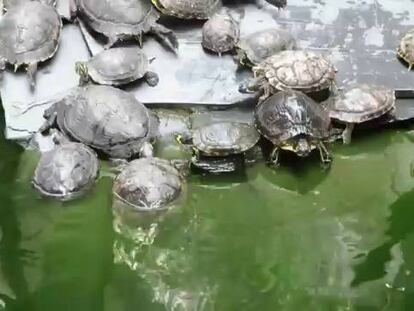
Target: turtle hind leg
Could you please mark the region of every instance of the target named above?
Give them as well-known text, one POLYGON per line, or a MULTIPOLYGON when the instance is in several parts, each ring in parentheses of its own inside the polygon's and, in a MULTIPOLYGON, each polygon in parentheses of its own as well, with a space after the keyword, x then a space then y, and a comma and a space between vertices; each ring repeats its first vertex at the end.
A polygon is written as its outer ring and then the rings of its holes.
POLYGON ((350 144, 351 142, 352 132, 354 128, 354 124, 352 123, 347 123, 346 127, 342 134, 343 143, 346 144, 350 144))
POLYGON ((31 88, 34 89, 36 85, 35 75, 36 75, 38 65, 36 64, 38 63, 32 63, 28 65, 27 69, 27 73, 28 79, 30 83, 31 88))
POLYGON ((154 72, 148 71, 144 76, 145 81, 146 81, 149 86, 154 87, 159 84, 159 75, 154 72))
POLYGON ((107 42, 104 47, 104 49, 109 49, 115 45, 120 39, 117 35, 111 35, 109 36, 108 37, 108 38, 107 42))
POLYGON ((175 34, 172 30, 167 28, 164 26, 157 23, 156 22, 153 26, 152 24, 150 31, 158 37, 164 42, 174 51, 179 48, 179 43, 177 38, 175 34))
POLYGON ((279 160, 280 152, 280 148, 276 146, 272 151, 270 157, 270 162, 274 165, 272 166, 279 167, 280 165, 279 160))
POLYGON ((318 149, 320 154, 321 162, 322 167, 325 168, 325 169, 330 167, 332 162, 332 157, 323 142, 320 142, 318 145, 318 149))

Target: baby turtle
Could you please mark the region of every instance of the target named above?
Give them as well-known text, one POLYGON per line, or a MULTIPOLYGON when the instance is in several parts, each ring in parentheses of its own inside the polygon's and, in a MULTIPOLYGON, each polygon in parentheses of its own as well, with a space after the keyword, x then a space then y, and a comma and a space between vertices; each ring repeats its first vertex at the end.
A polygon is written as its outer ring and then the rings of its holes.
POLYGON ((398 57, 407 63, 408 65, 409 70, 411 70, 414 65, 414 29, 408 31, 403 37, 400 42, 397 52, 398 57))
POLYGON ((233 50, 235 46, 239 39, 240 33, 239 25, 237 21, 229 14, 227 10, 223 10, 217 13, 210 19, 204 24, 202 31, 202 44, 204 48, 220 55, 223 53, 233 50))
POLYGON ((222 0, 151 0, 154 5, 158 10, 164 14, 176 17, 182 19, 197 19, 204 20, 208 19, 218 12, 222 6, 222 0))
POLYGON ((261 98, 262 100, 279 91, 286 90, 294 90, 306 93, 311 93, 330 88, 334 83, 336 73, 336 69, 330 61, 321 55, 308 51, 297 50, 295 51, 283 51, 267 58, 257 66, 253 67, 253 71, 256 78, 246 85, 241 85, 240 92, 259 91, 263 91, 264 95, 261 98))
POLYGON ((114 48, 100 52, 87 62, 80 62, 76 63, 76 71, 80 76, 80 84, 83 85, 88 83, 90 79, 99 84, 106 85, 123 85, 142 78, 151 86, 157 86, 159 79, 157 74, 148 70, 149 62, 148 58, 143 51, 132 47, 124 47, 122 48, 114 48))
POLYGON ((72 19, 78 15, 90 28, 96 32, 102 34, 109 39, 105 47, 108 48, 114 45, 115 43, 126 39, 137 38, 140 45, 142 46, 142 35, 148 33, 152 33, 168 44, 173 49, 178 48, 178 41, 173 31, 157 23, 160 15, 148 0, 136 0, 132 1, 118 0, 70 0, 71 12, 72 19))
POLYGON ((99 162, 96 153, 88 147, 80 143, 66 143, 57 146, 52 150, 44 153, 41 158, 36 168, 32 183, 37 190, 44 196, 64 200, 68 200, 76 198, 80 196, 93 186, 98 176, 99 166, 99 162))
POLYGON ((0 20, 0 70, 3 71, 7 63, 13 65, 16 71, 21 65, 27 65, 27 74, 32 87, 35 87, 35 73, 37 70, 37 64, 53 57, 58 49, 59 39, 62 26, 62 22, 60 16, 54 8, 36 1, 30 1, 11 8, 0 20))
POLYGON ((153 136, 151 131, 154 124, 146 107, 137 100, 132 94, 110 86, 90 85, 76 88, 63 98, 55 102, 44 114, 46 121, 39 131, 46 132, 51 128, 56 127, 60 129, 64 135, 75 141, 81 142, 113 158, 128 159, 137 155, 146 156, 152 156, 152 146, 149 142, 153 136))
MULTIPOLYGON (((211 165, 205 165, 204 160, 208 160, 208 158, 220 157, 226 157, 236 155, 242 155, 254 147, 258 142, 260 138, 260 135, 254 126, 246 123, 223 121, 198 127, 192 131, 191 137, 180 138, 180 143, 189 144, 193 145, 194 155, 192 159, 192 164, 196 167, 204 166, 213 168, 215 172, 220 172, 219 167, 215 168, 213 163, 211 161, 211 165)), ((216 159, 218 163, 224 167, 228 167, 227 163, 222 163, 221 159, 216 159)))
POLYGON ((171 206, 179 197, 183 190, 183 180, 179 171, 169 161, 158 158, 141 158, 133 161, 127 164, 116 178, 114 183, 113 190, 116 197, 123 202, 132 207, 137 211, 151 211, 165 209, 171 206))
POLYGON ((243 65, 252 66, 257 65, 264 61, 267 58, 279 52, 286 50, 295 50, 297 47, 296 41, 290 32, 284 29, 270 28, 253 33, 241 39, 238 43, 236 47, 237 54, 236 59, 243 65))
POLYGON ((395 99, 394 92, 390 89, 381 86, 364 84, 353 88, 344 93, 334 97, 329 102, 328 106, 329 116, 335 120, 346 124, 346 128, 342 135, 343 142, 348 145, 351 141, 352 130, 356 124, 366 122, 380 117, 393 110, 395 106, 395 99))
POLYGON ((279 153, 280 149, 295 152, 299 157, 306 157, 315 149, 319 149, 321 160, 323 164, 330 164, 331 157, 323 142, 330 137, 330 119, 328 113, 316 102, 301 92, 292 91, 286 92, 282 91, 268 98, 256 107, 255 113, 256 125, 260 133, 275 146, 271 154, 270 160, 276 165, 278 165, 279 159, 279 153))

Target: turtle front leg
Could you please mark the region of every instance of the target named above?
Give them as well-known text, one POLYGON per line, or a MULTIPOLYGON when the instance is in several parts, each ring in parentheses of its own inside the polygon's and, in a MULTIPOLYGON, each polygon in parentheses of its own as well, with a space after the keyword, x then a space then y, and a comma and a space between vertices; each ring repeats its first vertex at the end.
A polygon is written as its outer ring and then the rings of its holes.
POLYGON ((346 144, 350 144, 351 142, 352 132, 354 128, 354 123, 348 123, 347 122, 346 127, 342 134, 343 143, 346 144))
POLYGON ((145 81, 146 81, 149 86, 154 87, 159 84, 159 75, 154 72, 148 71, 144 76, 145 81))
POLYGON ((54 128, 56 124, 57 118, 57 104, 53 104, 50 108, 46 109, 43 115, 43 116, 46 120, 43 125, 39 128, 39 132, 44 135, 48 133, 49 133, 50 129, 54 128))
POLYGON ((270 158, 270 162, 276 167, 277 167, 281 164, 279 162, 280 148, 277 146, 275 146, 271 153, 270 158))
POLYGON ((164 42, 165 42, 172 51, 174 51, 179 48, 179 43, 177 38, 175 34, 172 30, 167 28, 164 26, 157 23, 155 23, 155 24, 151 26, 150 31, 152 33, 158 37, 164 42))
POLYGON ((322 166, 325 168, 330 167, 330 166, 332 162, 332 157, 329 152, 324 143, 322 142, 321 141, 318 145, 318 148, 320 155, 322 166))
POLYGON ((31 88, 34 89, 36 84, 35 76, 37 71, 37 67, 38 67, 37 63, 32 63, 28 65, 27 69, 27 73, 28 79, 30 83, 31 88))
POLYGON ((239 85, 239 92, 241 93, 248 94, 252 94, 257 92, 260 91, 262 84, 262 78, 254 78, 247 81, 246 81, 239 85))
POLYGON ((111 34, 113 35, 109 35, 107 39, 108 39, 106 45, 105 43, 104 49, 109 49, 115 45, 120 39, 117 35, 111 34))

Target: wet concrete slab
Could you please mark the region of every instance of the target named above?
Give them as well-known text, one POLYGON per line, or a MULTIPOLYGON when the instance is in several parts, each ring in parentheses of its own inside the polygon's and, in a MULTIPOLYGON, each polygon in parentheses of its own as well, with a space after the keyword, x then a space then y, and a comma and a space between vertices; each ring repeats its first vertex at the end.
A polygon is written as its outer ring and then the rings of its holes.
MULTIPOLYGON (((407 68, 397 60, 395 51, 401 36, 414 25, 414 10, 410 9, 414 3, 410 0, 323 1, 317 0, 290 0, 287 9, 279 10, 267 4, 260 8, 249 1, 228 1, 241 17, 241 35, 246 35, 258 30, 273 27, 281 27, 290 29, 299 42, 300 47, 319 51, 329 56, 338 68, 337 85, 342 88, 361 82, 379 83, 391 87, 406 98, 412 96, 414 88, 414 72, 408 72, 407 68)), ((144 49, 150 57, 156 57, 150 68, 160 74, 160 84, 153 89, 144 83, 131 84, 126 89, 134 93, 138 99, 149 105, 212 105, 225 106, 251 102, 252 96, 238 93, 238 84, 251 76, 248 71, 239 70, 231 55, 217 56, 206 53, 200 45, 202 24, 183 21, 178 22, 165 19, 161 21, 175 30, 180 41, 180 48, 177 54, 171 53, 150 36, 145 39, 144 49)), ((87 60, 90 56, 102 50, 104 42, 95 40, 83 28, 83 37, 78 25, 64 25, 61 45, 55 58, 41 67, 37 76, 37 86, 35 92, 31 93, 24 73, 6 72, 1 88, 1 94, 6 113, 8 138, 22 138, 34 131, 42 124, 42 111, 50 105, 48 99, 76 85, 79 80, 74 70, 74 63, 79 60, 87 60), (27 110, 28 105, 46 103, 27 110)), ((67 8, 66 0, 58 8, 64 12, 67 8)))

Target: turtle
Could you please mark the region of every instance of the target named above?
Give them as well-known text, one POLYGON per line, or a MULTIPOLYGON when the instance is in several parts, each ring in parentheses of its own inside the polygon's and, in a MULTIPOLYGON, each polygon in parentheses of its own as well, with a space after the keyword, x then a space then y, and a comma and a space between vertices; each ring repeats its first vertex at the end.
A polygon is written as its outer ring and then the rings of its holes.
POLYGON ((170 161, 154 157, 152 158, 144 158, 133 160, 123 167, 115 179, 113 187, 113 192, 116 198, 130 206, 137 211, 151 211, 165 209, 171 206, 179 197, 183 190, 183 176, 178 169, 174 167, 170 161))
POLYGON ((295 39, 289 31, 279 28, 269 28, 252 33, 240 39, 240 40, 236 46, 236 59, 241 65, 245 65, 251 67, 259 64, 269 57, 279 52, 287 50, 293 50, 297 49, 297 44, 295 39))
POLYGON ((328 166, 331 162, 331 157, 324 143, 331 135, 331 122, 327 111, 312 99, 302 92, 289 90, 279 92, 267 98, 255 108, 255 120, 258 131, 275 146, 271 152, 270 161, 277 166, 279 163, 279 156, 280 150, 286 150, 294 152, 300 157, 306 157, 315 149, 319 150, 322 163, 328 166))
POLYGON ((220 121, 198 127, 192 130, 190 137, 184 137, 178 136, 179 142, 183 144, 191 144, 194 151, 194 155, 192 159, 192 164, 196 167, 201 167, 212 172, 216 172, 233 171, 236 166, 223 160, 224 157, 231 157, 244 154, 253 148, 259 142, 260 135, 252 124, 232 121, 220 121), (223 169, 228 167, 232 169, 223 169))
POLYGON ((279 9, 285 8, 287 5, 287 0, 264 0, 268 3, 278 8, 279 9))
POLYGON ((10 8, 21 4, 26 2, 33 1, 37 1, 41 3, 55 7, 56 5, 56 0, 3 0, 3 7, 5 11, 9 10, 10 8))
POLYGON ((342 139, 345 144, 349 144, 351 141, 351 137, 354 126, 357 124, 365 122, 379 118, 384 115, 393 111, 395 107, 395 96, 393 90, 383 86, 371 84, 362 84, 351 88, 342 94, 337 94, 328 101, 327 108, 330 118, 334 120, 346 124, 346 127, 342 134, 342 139))
POLYGON ((161 17, 157 11, 148 0, 70 0, 70 8, 72 20, 78 15, 93 31, 104 35, 108 40, 105 49, 109 48, 119 41, 134 38, 138 38, 138 42, 142 47, 142 35, 148 33, 152 33, 157 36, 167 44, 173 50, 178 49, 178 41, 173 31, 156 22, 161 17))
POLYGON ((211 17, 204 25, 202 31, 202 46, 206 49, 210 51, 214 52, 220 55, 220 57, 222 53, 228 52, 234 50, 235 46, 239 39, 240 35, 240 31, 238 22, 231 16, 227 10, 222 10, 211 17))
POLYGON ((253 67, 253 71, 255 78, 246 84, 239 86, 242 93, 258 91, 263 91, 262 100, 279 91, 284 90, 292 90, 301 91, 308 94, 328 89, 334 84, 336 73, 336 69, 332 63, 325 57, 312 51, 300 50, 287 50, 275 54, 267 58, 257 66, 253 67))
POLYGON ((206 20, 213 16, 217 12, 221 9, 222 5, 222 0, 151 0, 155 7, 161 12, 166 15, 174 16, 181 19, 193 19, 206 20))
POLYGON ((0 20, 0 71, 4 70, 7 63, 14 65, 15 71, 22 65, 27 65, 27 72, 31 87, 35 88, 35 75, 38 63, 48 60, 54 56, 58 48, 62 25, 62 21, 55 8, 36 1, 29 1, 11 8, 7 11, 0 20))
POLYGON ((57 146, 53 149, 42 154, 41 158, 36 168, 32 182, 33 186, 44 196, 63 200, 68 200, 77 198, 83 194, 94 185, 99 173, 99 162, 96 153, 90 148, 80 143, 68 142, 57 146))
POLYGON ((398 57, 408 64, 408 67, 410 71, 414 65, 414 29, 413 29, 409 31, 402 37, 397 52, 398 57))
POLYGON ((129 159, 138 155, 145 156, 152 156, 152 148, 151 141, 155 134, 154 120, 147 108, 136 99, 132 94, 114 87, 89 84, 83 87, 77 87, 68 92, 63 98, 57 100, 43 113, 46 121, 39 130, 42 133, 46 133, 52 128, 58 128, 66 136, 72 140, 84 143, 99 152, 114 159, 129 159))
POLYGON ((115 85, 117 86, 126 84, 142 78, 152 87, 157 85, 159 81, 158 75, 155 73, 148 70, 149 62, 148 58, 142 50, 132 47, 122 47, 105 50, 94 56, 87 62, 76 62, 76 71, 80 76, 80 86, 88 83, 90 79, 99 84, 104 85, 115 85))

